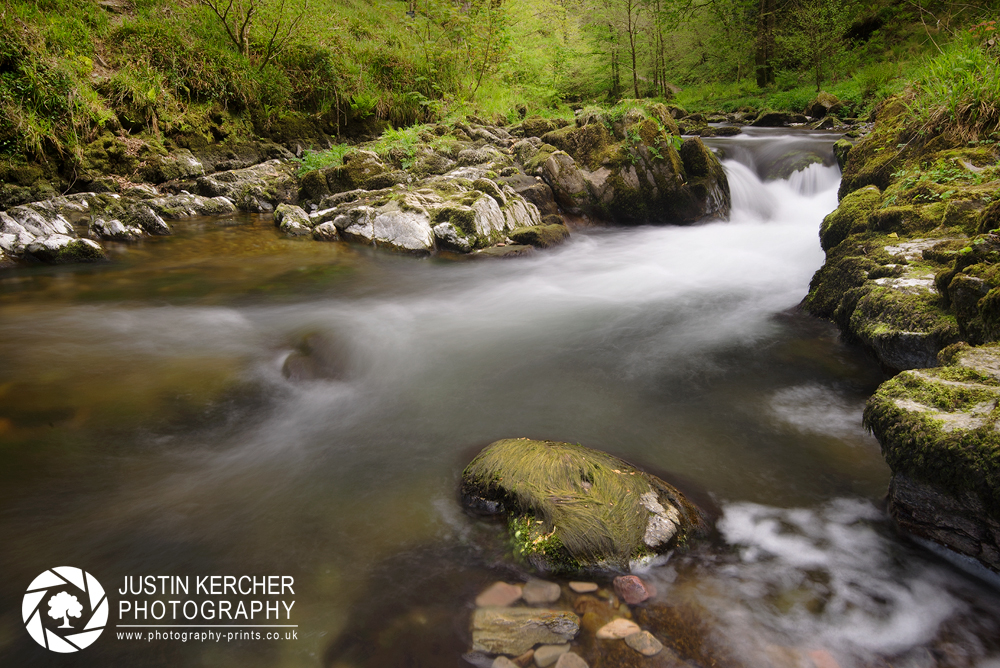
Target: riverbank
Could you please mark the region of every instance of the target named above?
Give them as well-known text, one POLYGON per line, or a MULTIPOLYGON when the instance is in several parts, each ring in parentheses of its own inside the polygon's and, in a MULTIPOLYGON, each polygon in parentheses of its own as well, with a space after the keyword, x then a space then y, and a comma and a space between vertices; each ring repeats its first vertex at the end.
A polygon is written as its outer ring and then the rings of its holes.
MULTIPOLYGON (((996 120, 988 110, 989 72, 982 89, 936 92, 934 79, 878 107, 872 133, 852 147, 843 146, 844 168, 839 208, 824 220, 820 234, 827 261, 814 278, 804 305, 809 312, 835 321, 849 338, 866 346, 886 369, 899 374, 872 396, 865 414, 865 424, 878 438, 894 476, 889 488, 889 510, 904 529, 974 558, 993 570, 1000 568, 1000 469, 996 391, 998 359, 995 343, 1000 337, 996 308, 1000 295, 996 263, 1000 257, 996 195, 998 185, 996 120), (924 114, 913 114, 915 105, 925 105, 924 114), (951 106, 934 96, 943 93, 951 106), (961 96, 975 94, 975 103, 961 96)), ((976 59, 992 47, 971 39, 939 58, 943 68, 961 53, 967 68, 988 67, 976 59)))

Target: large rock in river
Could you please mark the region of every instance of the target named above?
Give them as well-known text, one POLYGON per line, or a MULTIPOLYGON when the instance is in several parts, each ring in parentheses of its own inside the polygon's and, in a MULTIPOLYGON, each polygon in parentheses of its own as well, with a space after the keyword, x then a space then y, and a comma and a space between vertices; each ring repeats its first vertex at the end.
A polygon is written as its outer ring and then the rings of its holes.
POLYGON ((680 141, 676 124, 663 104, 645 105, 634 103, 606 111, 586 110, 578 116, 576 124, 549 132, 542 137, 543 144, 530 156, 527 145, 517 145, 513 148, 525 162, 525 170, 542 177, 551 187, 559 204, 570 213, 591 215, 601 219, 622 223, 689 223, 708 217, 728 218, 731 202, 728 180, 719 161, 698 137, 680 141))
POLYGON ((883 454, 893 473, 889 491, 889 511, 903 529, 975 558, 993 570, 1000 571, 1000 388, 1000 344, 972 348, 963 343, 942 352, 942 357, 951 357, 951 365, 935 368, 905 371, 883 384, 867 404, 864 420, 881 444, 883 454))
POLYGON ((708 529, 700 511, 672 486, 611 455, 575 444, 524 439, 499 440, 483 450, 465 469, 462 480, 462 498, 467 507, 486 514, 506 514, 515 552, 541 571, 570 572, 588 568, 624 570, 664 552, 708 529))

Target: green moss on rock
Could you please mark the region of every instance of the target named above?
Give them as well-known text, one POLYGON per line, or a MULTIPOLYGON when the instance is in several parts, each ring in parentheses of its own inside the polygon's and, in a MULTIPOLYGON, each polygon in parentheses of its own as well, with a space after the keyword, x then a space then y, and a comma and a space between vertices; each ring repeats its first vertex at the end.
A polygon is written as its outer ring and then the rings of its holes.
POLYGON ((574 570, 578 567, 627 568, 630 561, 650 553, 650 527, 676 528, 670 536, 654 546, 657 551, 664 551, 706 527, 700 512, 673 487, 613 456, 575 444, 523 439, 509 439, 495 442, 486 448, 466 467, 462 477, 462 496, 466 505, 476 509, 507 513, 512 531, 512 541, 533 566, 545 570, 574 570), (659 512, 651 509, 651 500, 661 507, 659 512))
POLYGON ((837 209, 825 217, 821 225, 820 236, 822 248, 828 250, 836 246, 846 239, 849 235, 866 231, 869 217, 877 208, 881 200, 881 194, 878 188, 874 186, 868 186, 851 193, 844 197, 837 209))

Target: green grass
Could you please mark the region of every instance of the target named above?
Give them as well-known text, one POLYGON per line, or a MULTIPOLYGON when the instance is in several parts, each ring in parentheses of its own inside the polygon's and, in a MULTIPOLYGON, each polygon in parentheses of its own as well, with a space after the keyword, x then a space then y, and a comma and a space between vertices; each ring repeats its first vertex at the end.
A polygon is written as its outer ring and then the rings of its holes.
POLYGON ((914 84, 915 96, 911 109, 924 123, 928 129, 947 125, 950 132, 967 141, 989 137, 996 133, 1000 124, 1000 47, 990 37, 995 34, 994 21, 987 24, 979 24, 945 47, 942 53, 928 60, 918 73, 914 84))

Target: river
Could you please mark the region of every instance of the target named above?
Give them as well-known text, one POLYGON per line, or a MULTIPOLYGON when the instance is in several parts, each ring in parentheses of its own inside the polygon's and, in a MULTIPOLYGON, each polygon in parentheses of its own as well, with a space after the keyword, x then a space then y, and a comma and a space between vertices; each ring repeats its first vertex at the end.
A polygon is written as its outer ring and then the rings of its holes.
POLYGON ((689 227, 579 228, 565 246, 526 258, 488 262, 408 258, 345 245, 282 239, 266 217, 247 215, 176 222, 174 236, 109 247, 114 261, 100 265, 20 268, 0 276, 0 666, 460 666, 472 600, 487 583, 526 575, 504 558, 500 529, 463 515, 455 493, 461 470, 478 449, 496 439, 523 436, 583 443, 664 474, 719 513, 719 539, 646 573, 666 597, 693 602, 713 621, 713 640, 752 666, 776 665, 776 648, 825 653, 841 666, 1000 666, 1000 598, 996 582, 965 570, 895 532, 880 506, 890 476, 875 440, 860 427, 863 402, 886 377, 863 351, 841 341, 835 327, 796 310, 823 258, 818 239, 820 220, 835 207, 839 172, 829 159, 782 179, 760 180, 775 163, 806 151, 829 156, 834 134, 751 129, 735 138, 710 140, 723 154, 733 193, 733 218, 689 227), (119 640, 119 590, 126 575, 282 575, 294 577, 294 641, 119 640), (94 645, 69 658, 42 651, 25 632, 20 604, 29 581, 49 567, 79 566, 103 583, 112 603, 111 625, 94 645), (319 378, 290 380, 281 372, 287 357, 308 344, 325 363, 319 378))

